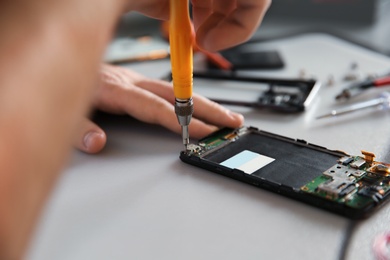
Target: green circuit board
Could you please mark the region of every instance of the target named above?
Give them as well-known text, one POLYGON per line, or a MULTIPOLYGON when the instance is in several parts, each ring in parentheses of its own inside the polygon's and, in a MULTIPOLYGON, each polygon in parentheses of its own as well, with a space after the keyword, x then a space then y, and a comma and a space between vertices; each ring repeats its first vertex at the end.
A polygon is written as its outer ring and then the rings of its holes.
MULTIPOLYGON (((283 178, 272 177, 269 173, 273 169, 265 167, 259 171, 252 174, 248 174, 248 179, 259 178, 251 183, 259 183, 265 180, 274 182, 280 181, 279 185, 290 185, 295 190, 302 193, 336 203, 354 209, 364 209, 380 203, 390 192, 390 164, 376 161, 374 161, 375 155, 369 152, 363 151, 361 156, 351 156, 343 152, 337 151, 332 151, 322 147, 306 143, 305 141, 292 139, 265 132, 260 132, 256 129, 244 127, 239 129, 223 129, 206 138, 200 140, 198 144, 193 144, 189 145, 186 154, 193 157, 198 157, 202 160, 210 162, 209 157, 215 155, 229 153, 231 144, 239 142, 244 136, 252 134, 258 134, 266 136, 271 139, 279 139, 279 144, 283 147, 282 152, 277 155, 273 164, 278 163, 280 168, 286 170, 284 162, 294 165, 289 174, 285 174, 283 178), (318 151, 312 155, 310 151, 305 159, 305 164, 286 158, 282 153, 287 151, 285 149, 292 149, 298 153, 305 149, 318 151), (315 166, 310 162, 314 159, 312 158, 326 153, 332 155, 330 160, 319 161, 320 164, 315 166), (293 179, 303 175, 312 176, 298 186, 294 186, 293 179), (291 146, 283 146, 285 143, 289 143, 298 148, 291 148, 291 146), (312 168, 316 171, 308 170, 312 168)), ((256 144, 252 147, 255 152, 262 153, 272 157, 270 154, 266 154, 276 146, 269 145, 267 149, 260 148, 256 144)), ((251 146, 251 144, 246 143, 242 144, 243 150, 251 146)), ((273 174, 283 175, 283 171, 277 170, 273 174)), ((215 161, 211 160, 211 163, 220 163, 215 161)), ((237 149, 237 153, 241 151, 237 149)))
POLYGON ((377 162, 359 156, 351 157, 347 156, 339 159, 338 163, 333 166, 324 172, 323 174, 301 188, 302 191, 321 197, 325 199, 332 200, 346 205, 353 208, 363 208, 370 204, 379 202, 390 190, 389 165, 385 163, 377 162))

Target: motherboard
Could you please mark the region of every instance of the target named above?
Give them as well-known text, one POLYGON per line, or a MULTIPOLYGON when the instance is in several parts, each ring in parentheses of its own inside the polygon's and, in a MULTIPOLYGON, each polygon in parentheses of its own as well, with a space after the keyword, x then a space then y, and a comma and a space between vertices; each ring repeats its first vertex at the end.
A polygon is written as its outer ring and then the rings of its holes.
POLYGON ((279 193, 353 218, 359 218, 381 205, 390 193, 390 164, 382 162, 375 161, 375 154, 365 151, 359 156, 352 156, 344 152, 331 150, 323 147, 308 143, 303 140, 293 139, 262 131, 252 127, 243 127, 238 129, 225 128, 201 140, 196 144, 190 144, 181 155, 182 160, 189 163, 247 183, 279 193))

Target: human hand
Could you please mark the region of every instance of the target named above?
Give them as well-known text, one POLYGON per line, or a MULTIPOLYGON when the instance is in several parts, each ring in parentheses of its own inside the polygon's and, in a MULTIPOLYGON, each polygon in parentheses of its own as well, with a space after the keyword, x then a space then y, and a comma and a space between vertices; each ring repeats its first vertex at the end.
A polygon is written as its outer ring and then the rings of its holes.
MULTIPOLYGON (((272 0, 192 0, 194 25, 196 33, 196 39, 198 46, 210 51, 216 51, 234 46, 246 41, 254 32, 260 23, 272 0)), ((142 1, 135 1, 128 7, 132 10, 138 11, 152 17, 165 20, 169 20, 169 0, 144 0, 142 1)))
MULTIPOLYGON (((177 133, 181 133, 181 129, 174 112, 174 97, 172 85, 170 83, 160 80, 150 79, 140 74, 125 68, 109 65, 103 65, 101 69, 101 76, 102 82, 99 87, 94 102, 94 107, 107 113, 120 114, 127 114, 141 121, 148 123, 161 125, 170 130, 177 133)), ((212 101, 199 95, 194 94, 193 97, 195 109, 194 114, 189 127, 190 136, 196 138, 201 138, 223 126, 235 128, 243 125, 243 116, 232 112, 212 101)), ((88 153, 96 153, 103 149, 106 142, 106 136, 103 130, 91 121, 87 120, 82 123, 76 141, 76 147, 81 150, 88 153)))

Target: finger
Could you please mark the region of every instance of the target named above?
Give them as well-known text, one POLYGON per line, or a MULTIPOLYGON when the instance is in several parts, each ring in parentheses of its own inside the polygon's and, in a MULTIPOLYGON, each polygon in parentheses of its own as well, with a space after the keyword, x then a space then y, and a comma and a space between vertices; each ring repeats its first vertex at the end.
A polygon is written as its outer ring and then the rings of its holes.
POLYGON ((158 2, 150 0, 144 0, 142 1, 134 1, 130 2, 133 3, 126 8, 126 9, 136 11, 142 13, 147 16, 158 19, 164 20, 168 20, 169 18, 169 0, 159 0, 158 2))
MULTIPOLYGON (((181 133, 181 128, 178 123, 173 106, 174 99, 173 90, 171 84, 165 81, 148 79, 138 73, 119 67, 106 65, 102 67, 102 84, 96 105, 102 110, 109 112, 122 113, 126 113, 143 122, 150 123, 159 124, 174 132, 181 133)), ((213 128, 194 120, 190 128, 191 133, 198 136, 213 130, 213 128)))
POLYGON ((195 29, 197 30, 201 24, 203 24, 211 14, 215 12, 220 13, 227 15, 236 8, 236 0, 227 0, 223 1, 219 0, 215 1, 209 0, 193 0, 191 1, 192 5, 193 19, 195 29), (221 6, 220 3, 224 3, 221 6))
MULTIPOLYGON (((244 119, 242 115, 235 113, 216 103, 202 96, 197 94, 193 94, 194 106, 194 116, 200 119, 213 125, 230 127, 234 128, 242 126, 244 119)), ((173 103, 174 97, 172 85, 170 83, 158 80, 154 80, 144 79, 146 80, 138 83, 141 87, 173 103)))
POLYGON ((196 31, 202 23, 203 24, 206 19, 211 15, 213 10, 212 7, 213 6, 212 1, 208 0, 192 0, 193 20, 193 24, 196 31))
MULTIPOLYGON (((189 132, 190 138, 200 139, 218 130, 218 127, 213 125, 206 124, 206 123, 196 118, 192 118, 192 119, 189 126, 189 132)), ((180 126, 177 133, 181 133, 181 128, 180 126)))
POLYGON ((93 154, 98 152, 102 150, 106 143, 106 135, 104 131, 94 123, 88 119, 84 119, 80 125, 79 131, 76 135, 75 143, 75 147, 84 152, 93 154))
POLYGON ((222 106, 217 103, 210 100, 202 96, 194 94, 193 96, 194 102, 194 116, 201 120, 217 126, 221 126, 235 128, 242 126, 244 122, 244 118, 241 114, 235 113, 222 106))
POLYGON ((104 64, 101 68, 100 74, 101 80, 99 88, 97 92, 93 103, 95 107, 103 111, 110 113, 121 114, 125 113, 124 108, 123 99, 117 97, 122 97, 128 94, 127 90, 134 88, 138 88, 134 85, 138 82, 140 82, 146 77, 136 72, 122 67, 104 64))
POLYGON ((127 89, 122 90, 121 96, 120 94, 117 98, 118 103, 122 111, 126 113, 143 122, 155 124, 159 124, 177 133, 180 128, 178 125, 175 113, 172 104, 166 100, 147 90, 134 86, 127 89))
MULTIPOLYGON (((123 100, 119 101, 123 104, 125 112, 139 120, 147 123, 158 124, 176 133, 181 133, 181 127, 178 122, 174 110, 173 105, 164 99, 147 90, 137 87, 126 90, 126 94, 122 95, 123 100)), ((203 137, 218 129, 216 126, 205 123, 196 118, 193 118, 189 126, 190 137, 198 138, 203 137)))
POLYGON ((143 78, 143 79, 137 82, 136 84, 141 88, 153 93, 158 96, 166 100, 172 104, 174 103, 175 98, 173 90, 173 87, 171 83, 166 81, 160 80, 151 79, 147 78, 143 78))
MULTIPOLYGON (((216 10, 200 25, 199 26, 196 32, 197 42, 199 46, 210 51, 216 51, 236 45, 248 40, 258 26, 264 15, 271 1, 269 0, 237 0, 235 9, 228 13, 222 13, 226 8, 222 6, 225 5, 225 1, 219 0, 215 0, 213 6, 216 10)), ((230 5, 232 4, 230 0, 229 1, 230 5)), ((195 17, 197 14, 193 13, 195 17)))

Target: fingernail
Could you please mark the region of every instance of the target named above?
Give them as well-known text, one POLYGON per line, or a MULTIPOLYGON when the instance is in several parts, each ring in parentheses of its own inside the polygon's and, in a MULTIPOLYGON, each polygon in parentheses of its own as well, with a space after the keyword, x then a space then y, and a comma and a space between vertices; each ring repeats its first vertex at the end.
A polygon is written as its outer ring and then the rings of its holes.
POLYGON ((87 133, 84 137, 84 140, 83 140, 85 148, 89 149, 94 145, 96 138, 100 138, 102 135, 101 133, 97 132, 91 132, 87 133))

